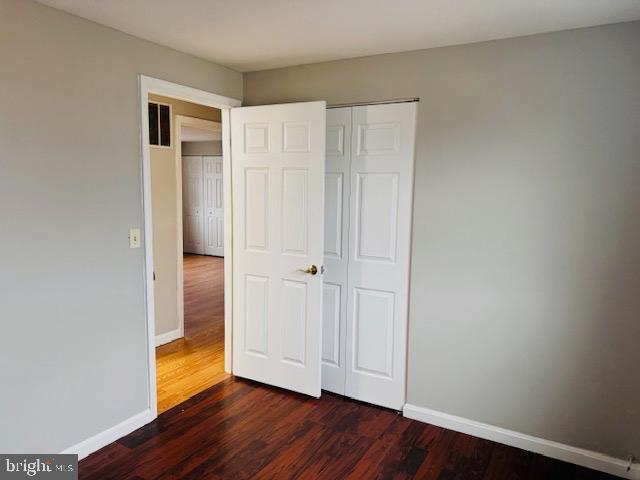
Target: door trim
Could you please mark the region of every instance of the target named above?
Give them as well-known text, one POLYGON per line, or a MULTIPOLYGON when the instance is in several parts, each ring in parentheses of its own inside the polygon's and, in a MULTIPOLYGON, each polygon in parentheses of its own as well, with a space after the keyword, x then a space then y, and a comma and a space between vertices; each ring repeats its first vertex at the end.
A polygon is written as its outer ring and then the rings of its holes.
MULTIPOLYGON (((141 123, 140 133, 142 181, 142 200, 144 220, 145 290, 145 303, 147 330, 148 376, 148 398, 151 415, 150 421, 157 418, 157 392, 155 342, 155 321, 153 267, 153 239, 151 189, 151 172, 148 113, 147 101, 150 93, 221 109, 223 164, 225 244, 232 248, 232 214, 231 181, 230 134, 229 128, 230 109, 241 106, 241 100, 228 97, 163 80, 139 74, 140 109, 141 123)), ((231 373, 232 343, 232 250, 230 250, 224 265, 225 352, 224 365, 226 372, 231 373)))
POLYGON ((175 115, 175 167, 176 189, 177 251, 177 309, 179 338, 184 337, 184 305, 183 244, 182 177, 182 168, 181 129, 184 125, 207 130, 213 130, 217 122, 181 115, 175 115))

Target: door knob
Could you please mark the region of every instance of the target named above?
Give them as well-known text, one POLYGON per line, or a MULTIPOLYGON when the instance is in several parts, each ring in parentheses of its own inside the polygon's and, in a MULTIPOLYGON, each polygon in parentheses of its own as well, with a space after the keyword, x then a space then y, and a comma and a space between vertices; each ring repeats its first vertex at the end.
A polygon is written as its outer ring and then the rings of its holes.
POLYGON ((314 275, 316 275, 318 271, 318 269, 315 265, 311 265, 305 269, 299 269, 299 271, 309 274, 314 275))

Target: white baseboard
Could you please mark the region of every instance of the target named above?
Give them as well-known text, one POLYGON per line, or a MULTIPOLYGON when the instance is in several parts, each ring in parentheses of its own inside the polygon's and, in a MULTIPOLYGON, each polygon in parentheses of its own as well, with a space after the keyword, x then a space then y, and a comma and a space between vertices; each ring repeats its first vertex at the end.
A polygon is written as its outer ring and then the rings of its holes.
POLYGON ((63 454, 77 454, 80 460, 86 457, 90 454, 147 424, 154 420, 154 416, 150 409, 135 415, 112 427, 62 451, 63 454))
POLYGON ((164 333, 165 334, 156 335, 155 339, 155 343, 156 347, 164 344, 169 343, 183 336, 182 328, 177 328, 177 329, 164 333))
POLYGON ((627 472, 628 461, 612 457, 607 455, 536 437, 468 419, 409 404, 405 404, 403 411, 405 417, 426 423, 515 447, 567 462, 621 477, 634 480, 640 480, 640 464, 634 464, 629 472, 627 472))

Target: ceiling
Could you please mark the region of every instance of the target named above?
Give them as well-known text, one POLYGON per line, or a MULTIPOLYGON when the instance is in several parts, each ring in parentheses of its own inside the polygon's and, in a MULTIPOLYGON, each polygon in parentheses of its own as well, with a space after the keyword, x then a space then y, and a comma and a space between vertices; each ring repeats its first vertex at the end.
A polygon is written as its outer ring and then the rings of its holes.
POLYGON ((181 142, 198 142, 217 141, 221 141, 221 124, 216 123, 216 127, 212 130, 200 129, 193 127, 185 125, 181 126, 181 142))
POLYGON ((338 59, 467 43, 640 19, 640 0, 294 0, 37 0, 42 3, 134 35, 244 72, 338 59))

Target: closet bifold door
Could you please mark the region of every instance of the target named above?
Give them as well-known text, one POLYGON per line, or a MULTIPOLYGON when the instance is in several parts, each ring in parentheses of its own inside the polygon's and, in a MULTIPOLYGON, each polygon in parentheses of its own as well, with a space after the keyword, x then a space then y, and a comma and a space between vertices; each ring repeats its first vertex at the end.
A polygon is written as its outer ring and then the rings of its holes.
POLYGON ((204 254, 204 212, 203 181, 203 160, 201 156, 182 156, 182 163, 183 217, 183 248, 185 253, 204 254))
POLYGON ((345 378, 347 302, 348 289, 347 284, 348 254, 350 165, 351 153, 351 107, 327 109, 326 119, 325 216, 324 262, 325 270, 323 281, 322 370, 322 389, 345 395, 345 378))
POLYGON ((355 399, 399 410, 403 407, 405 399, 406 357, 410 249, 414 165, 416 102, 352 107, 349 228, 346 369, 345 394, 355 399))
POLYGON ((204 251, 206 255, 217 256, 224 257, 224 244, 223 185, 223 161, 221 156, 203 156, 204 214, 204 251))

